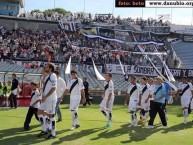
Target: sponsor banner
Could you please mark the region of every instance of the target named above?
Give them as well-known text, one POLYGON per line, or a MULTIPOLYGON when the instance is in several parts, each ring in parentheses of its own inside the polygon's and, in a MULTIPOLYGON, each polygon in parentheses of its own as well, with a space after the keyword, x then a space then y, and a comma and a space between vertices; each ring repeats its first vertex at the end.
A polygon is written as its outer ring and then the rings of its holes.
MULTIPOLYGON (((147 76, 158 76, 157 72, 156 71, 153 67, 149 66, 141 66, 127 65, 123 65, 123 68, 125 73, 130 75, 147 76)), ((169 69, 171 73, 174 77, 175 78, 181 78, 183 76, 187 76, 189 78, 193 78, 193 69, 181 69, 171 68, 169 69)), ((119 74, 123 74, 123 72, 120 64, 106 64, 107 71, 112 73, 119 74)), ((162 72, 163 75, 166 76, 166 73, 162 67, 157 67, 157 69, 161 72, 162 72)))
MULTIPOLYGON (((127 74, 132 75, 130 74, 137 75, 153 76, 157 76, 157 72, 156 71, 153 67, 147 66, 141 66, 127 65, 123 65, 124 72, 127 74)), ((107 71, 113 73, 119 74, 123 74, 123 72, 121 66, 118 64, 106 64, 107 71)), ((160 67, 158 67, 158 70, 160 71, 163 69, 160 67)))
POLYGON ((193 34, 193 26, 187 25, 176 25, 172 24, 170 25, 171 29, 171 32, 182 34, 193 34))
POLYGON ((185 42, 193 42, 193 35, 189 35, 185 34, 182 36, 182 40, 185 42))
MULTIPOLYGON (((193 78, 193 69, 175 69, 177 68, 172 69, 174 68, 170 69, 172 68, 169 69, 172 74, 175 78, 181 78, 183 76, 187 76, 189 78, 193 78)), ((164 75, 166 75, 165 72, 164 70, 164 75)))
POLYGON ((145 26, 143 29, 143 31, 146 31, 151 32, 157 34, 169 34, 170 32, 170 27, 168 26, 163 26, 161 27, 157 26, 151 27, 153 26, 145 26))

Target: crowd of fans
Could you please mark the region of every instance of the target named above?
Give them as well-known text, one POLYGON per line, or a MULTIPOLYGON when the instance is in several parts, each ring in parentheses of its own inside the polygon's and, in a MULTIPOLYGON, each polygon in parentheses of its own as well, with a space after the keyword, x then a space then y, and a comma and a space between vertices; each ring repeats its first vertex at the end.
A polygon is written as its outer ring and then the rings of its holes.
MULTIPOLYGON (((150 65, 144 56, 140 54, 136 54, 133 52, 140 52, 137 45, 134 43, 122 43, 106 40, 95 38, 97 39, 92 39, 88 38, 80 33, 76 32, 63 32, 59 30, 57 31, 41 31, 39 30, 35 31, 19 29, 17 30, 9 30, 1 27, 0 36, 0 60, 10 60, 18 58, 23 59, 34 60, 38 60, 67 62, 70 56, 72 57, 72 62, 81 63, 87 63, 91 62, 91 58, 93 58, 95 62, 100 64, 109 63, 119 63, 118 59, 119 57, 123 64, 136 65, 150 65)), ((163 39, 155 35, 150 35, 145 33, 140 35, 136 33, 134 36, 137 41, 150 40, 154 40, 163 39)), ((168 52, 169 56, 173 55, 170 47, 164 43, 164 45, 156 45, 157 51, 168 52)), ((142 47, 147 52, 154 52, 156 47, 152 44, 147 44, 142 47)), ((151 56, 152 59, 155 65, 159 64, 160 61, 157 56, 151 56)), ((26 68, 38 68, 37 64, 26 64, 26 68)), ((165 60, 167 59, 163 57, 165 60)))
POLYGON ((122 18, 119 16, 116 17, 111 14, 96 14, 92 15, 91 13, 86 13, 82 12, 74 13, 60 14, 56 12, 55 12, 52 14, 45 14, 42 12, 27 12, 27 11, 23 13, 18 17, 24 17, 30 19, 28 18, 35 19, 44 20, 57 21, 61 20, 70 21, 89 22, 105 23, 112 24, 125 25, 123 24, 129 25, 133 25, 133 24, 141 26, 142 28, 145 26, 168 26, 170 25, 169 21, 163 22, 162 20, 158 20, 150 18, 147 19, 147 20, 140 18, 138 18, 134 19, 130 17, 126 18, 122 18))

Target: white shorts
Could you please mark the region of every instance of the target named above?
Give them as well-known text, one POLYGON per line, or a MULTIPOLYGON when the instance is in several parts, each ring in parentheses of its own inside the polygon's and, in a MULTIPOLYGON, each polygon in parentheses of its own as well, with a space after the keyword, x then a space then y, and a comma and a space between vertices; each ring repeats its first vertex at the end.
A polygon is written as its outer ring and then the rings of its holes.
POLYGON ((111 98, 110 102, 109 100, 109 108, 106 108, 106 106, 107 98, 104 98, 100 104, 99 107, 100 105, 101 110, 111 111, 109 112, 111 112, 113 108, 114 98, 111 98))
POLYGON ((150 109, 150 102, 149 100, 146 104, 145 101, 142 101, 141 104, 141 109, 146 110, 144 111, 149 111, 150 109))
POLYGON ((46 101, 40 104, 39 110, 47 111, 45 112, 48 114, 55 114, 55 112, 56 104, 57 100, 49 100, 51 101, 46 101))
POLYGON ((138 102, 139 101, 131 101, 129 102, 128 111, 131 112, 131 111, 134 112, 137 110, 138 102))
POLYGON ((191 98, 187 97, 185 98, 184 96, 182 99, 181 97, 181 102, 182 108, 188 108, 191 100, 191 98))
POLYGON ((72 111, 77 111, 79 107, 80 101, 80 99, 70 99, 70 108, 68 108, 72 111))

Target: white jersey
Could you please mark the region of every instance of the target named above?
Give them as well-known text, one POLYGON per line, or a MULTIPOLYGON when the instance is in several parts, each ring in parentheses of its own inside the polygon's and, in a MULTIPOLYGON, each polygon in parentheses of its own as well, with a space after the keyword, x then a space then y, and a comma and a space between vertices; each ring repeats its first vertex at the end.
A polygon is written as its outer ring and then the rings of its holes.
POLYGON ((136 83, 135 85, 131 84, 128 89, 127 93, 130 94, 130 100, 131 101, 138 101, 139 100, 140 86, 140 85, 136 83), (131 94, 131 90, 136 86, 137 87, 133 93, 131 95, 130 92, 131 94))
MULTIPOLYGON (((52 73, 53 74, 48 75, 45 79, 44 83, 47 83, 43 85, 46 85, 44 90, 43 93, 44 96, 47 95, 52 88, 56 88, 57 90, 57 78, 56 74, 52 73)), ((57 99, 56 89, 51 95, 46 98, 46 101, 54 100, 58 100, 57 99)))
MULTIPOLYGON (((31 94, 31 98, 30 105, 31 106, 37 101, 41 99, 41 97, 40 92, 36 89, 37 90, 33 90, 31 94)), ((39 108, 40 104, 40 102, 36 103, 33 107, 34 108, 39 108)))
POLYGON ((112 93, 112 98, 114 98, 114 85, 112 80, 108 81, 110 82, 105 81, 104 84, 104 88, 108 83, 108 87, 105 91, 105 95, 104 98, 108 98, 109 94, 112 93))
POLYGON ((57 79, 57 87, 56 91, 57 95, 57 98, 60 98, 63 94, 66 88, 66 84, 64 80, 60 77, 57 79))
POLYGON ((67 85, 67 89, 69 89, 69 91, 74 82, 78 79, 78 83, 75 85, 70 94, 70 99, 74 100, 78 99, 79 101, 81 98, 81 90, 85 89, 84 88, 83 81, 79 78, 75 79, 72 79, 68 80, 67 85))
POLYGON ((141 98, 143 102, 144 101, 149 97, 150 90, 148 89, 150 89, 150 85, 148 84, 144 84, 146 85, 142 85, 140 90, 140 94, 142 94, 141 98), (141 91, 146 90, 144 92, 141 91), (145 88, 146 86, 146 89, 145 88))
POLYGON ((191 92, 193 89, 193 88, 192 84, 188 82, 187 84, 181 83, 179 84, 179 88, 180 90, 184 90, 184 87, 185 89, 188 84, 189 86, 189 88, 185 91, 181 97, 182 98, 191 98, 192 96, 192 92, 191 92))

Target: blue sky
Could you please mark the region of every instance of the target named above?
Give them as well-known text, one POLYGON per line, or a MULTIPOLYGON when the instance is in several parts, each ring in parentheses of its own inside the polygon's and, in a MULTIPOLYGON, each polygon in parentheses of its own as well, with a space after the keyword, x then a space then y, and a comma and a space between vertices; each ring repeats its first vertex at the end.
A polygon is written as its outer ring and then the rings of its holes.
MULTIPOLYGON (((113 4, 115 0, 85 0, 85 12, 89 12, 93 14, 98 13, 110 13, 114 12, 115 17, 116 16, 120 15, 122 17, 130 17, 134 18, 138 17, 142 17, 142 8, 113 8, 113 4)), ((54 1, 55 1, 55 5, 56 9, 58 7, 63 8, 72 12, 82 12, 84 9, 84 0, 30 0, 25 0, 25 9, 28 11, 32 11, 30 10, 37 9, 44 10, 50 8, 54 8, 54 1)), ((157 8, 157 15, 162 14, 171 14, 172 12, 172 22, 176 24, 180 24, 191 25, 192 22, 193 8, 172 8, 172 11, 171 8, 157 8)), ((143 17, 146 18, 150 17, 155 18, 156 10, 155 8, 143 8, 143 17)))

